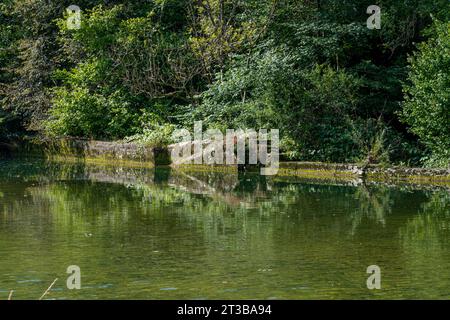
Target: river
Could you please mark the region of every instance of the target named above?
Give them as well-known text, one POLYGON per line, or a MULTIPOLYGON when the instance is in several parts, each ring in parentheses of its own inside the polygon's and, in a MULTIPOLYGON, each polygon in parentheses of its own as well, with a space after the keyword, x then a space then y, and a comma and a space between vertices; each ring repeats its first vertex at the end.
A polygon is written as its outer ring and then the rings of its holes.
POLYGON ((355 184, 335 181, 308 181, 296 178, 263 177, 256 174, 176 171, 169 168, 146 169, 88 165, 77 163, 52 163, 39 160, 0 159, 0 300, 7 299, 10 290, 14 290, 13 299, 38 299, 54 280, 58 279, 45 299, 377 299, 450 298, 450 189, 423 187, 355 184), (66 284, 67 268, 72 265, 79 266, 81 273, 81 289, 69 290, 66 284), (368 277, 367 268, 372 265, 380 266, 381 274, 381 289, 369 290, 366 283, 368 277))

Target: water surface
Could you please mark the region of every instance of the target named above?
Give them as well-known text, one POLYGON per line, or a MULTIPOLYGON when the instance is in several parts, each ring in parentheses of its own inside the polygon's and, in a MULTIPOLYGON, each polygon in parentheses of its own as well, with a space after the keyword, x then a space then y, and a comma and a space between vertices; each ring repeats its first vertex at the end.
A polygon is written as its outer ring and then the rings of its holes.
POLYGON ((138 169, 47 163, 35 160, 0 160, 0 299, 5 299, 13 288, 15 298, 37 299, 55 278, 59 278, 47 299, 373 299, 450 298, 450 197, 448 189, 420 190, 406 186, 400 187, 377 185, 342 185, 335 183, 315 183, 298 179, 265 178, 255 174, 240 174, 204 172, 177 172, 167 168, 138 169), (82 290, 68 290, 66 286, 66 267, 78 264, 82 274, 82 290), (378 265, 382 272, 382 290, 368 290, 366 269, 369 265, 378 265))

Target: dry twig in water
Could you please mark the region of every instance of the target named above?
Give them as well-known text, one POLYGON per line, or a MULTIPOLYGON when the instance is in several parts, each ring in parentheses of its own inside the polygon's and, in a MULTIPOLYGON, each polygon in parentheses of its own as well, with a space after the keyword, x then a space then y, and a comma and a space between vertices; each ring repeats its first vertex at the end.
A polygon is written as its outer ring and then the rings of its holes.
POLYGON ((57 277, 49 287, 43 294, 39 299, 40 300, 42 300, 48 293, 51 289, 58 279, 57 277))

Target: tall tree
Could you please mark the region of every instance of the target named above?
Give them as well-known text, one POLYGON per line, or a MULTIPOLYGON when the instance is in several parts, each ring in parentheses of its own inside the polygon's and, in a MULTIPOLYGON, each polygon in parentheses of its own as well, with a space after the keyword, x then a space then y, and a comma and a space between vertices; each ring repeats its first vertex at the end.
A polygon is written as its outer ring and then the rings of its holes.
POLYGON ((434 156, 430 159, 429 164, 443 166, 450 166, 450 55, 450 22, 443 22, 435 21, 432 38, 418 46, 419 51, 410 58, 411 65, 407 84, 404 86, 405 96, 405 102, 403 103, 402 118, 410 127, 412 132, 419 136, 422 142, 430 148, 434 156))

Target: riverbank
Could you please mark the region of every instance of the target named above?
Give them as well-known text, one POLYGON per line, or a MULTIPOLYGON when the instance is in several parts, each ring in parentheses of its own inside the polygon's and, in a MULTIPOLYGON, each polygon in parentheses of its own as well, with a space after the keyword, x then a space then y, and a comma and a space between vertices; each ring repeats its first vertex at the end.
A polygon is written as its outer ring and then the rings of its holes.
MULTIPOLYGON (((3 144, 8 147, 9 152, 14 155, 24 157, 43 157, 51 161, 74 162, 82 162, 105 165, 131 167, 139 167, 170 166, 175 170, 192 171, 205 171, 236 172, 242 169, 236 166, 185 165, 175 166, 170 164, 170 157, 167 150, 154 148, 136 143, 99 141, 68 138, 55 139, 43 138, 26 138, 13 143, 3 144)), ((407 167, 374 165, 320 163, 316 162, 285 162, 281 161, 276 177, 297 177, 315 180, 325 180, 355 182, 361 181, 374 182, 396 183, 422 185, 450 186, 450 169, 411 168, 407 167)), ((258 168, 248 166, 245 170, 252 171, 258 168)))

